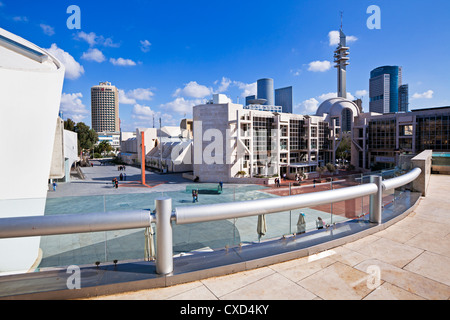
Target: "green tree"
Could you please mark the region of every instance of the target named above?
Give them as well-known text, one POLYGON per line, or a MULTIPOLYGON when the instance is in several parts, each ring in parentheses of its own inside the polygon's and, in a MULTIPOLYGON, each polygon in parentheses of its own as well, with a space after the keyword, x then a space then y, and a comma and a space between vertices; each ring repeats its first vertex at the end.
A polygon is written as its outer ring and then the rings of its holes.
POLYGON ((331 163, 327 163, 326 165, 327 171, 331 173, 333 176, 333 174, 336 170, 336 169, 335 165, 331 163))
POLYGON ((110 144, 109 142, 104 140, 105 141, 101 141, 95 148, 94 146, 94 152, 97 153, 103 154, 105 152, 109 153, 110 152, 114 149, 113 148, 110 144))
POLYGON ((321 179, 323 173, 325 172, 326 168, 327 167, 319 167, 319 165, 316 169, 316 170, 319 174, 319 179, 321 179))
POLYGON ((72 121, 69 117, 68 119, 64 121, 64 129, 67 130, 75 132, 75 127, 76 125, 74 121, 72 121))
POLYGON ((76 124, 75 128, 75 132, 77 132, 78 136, 78 146, 80 151, 83 150, 88 150, 92 148, 94 144, 98 141, 98 134, 92 129, 88 126, 82 122, 80 122, 76 124))
POLYGON ((336 155, 340 158, 344 160, 350 160, 348 159, 351 154, 351 141, 349 137, 345 136, 344 136, 341 141, 336 151, 336 155))

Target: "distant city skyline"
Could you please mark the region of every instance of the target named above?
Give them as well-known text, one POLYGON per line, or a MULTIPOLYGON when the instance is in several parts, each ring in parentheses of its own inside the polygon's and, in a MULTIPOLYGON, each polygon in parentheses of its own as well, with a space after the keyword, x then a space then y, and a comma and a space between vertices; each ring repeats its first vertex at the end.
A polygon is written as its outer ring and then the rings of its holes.
POLYGON ((369 111, 369 85, 370 71, 382 65, 398 65, 403 67, 403 79, 409 86, 409 109, 450 105, 449 84, 450 65, 448 59, 450 27, 444 23, 450 10, 450 2, 443 0, 436 0, 426 4, 416 1, 392 1, 380 0, 375 3, 381 10, 381 29, 368 30, 366 22, 370 15, 365 12, 370 3, 355 0, 338 3, 334 1, 284 1, 280 4, 269 1, 229 1, 222 3, 207 1, 156 3, 134 0, 125 3, 112 0, 107 4, 76 1, 81 10, 81 30, 69 30, 66 25, 68 3, 45 0, 39 2, 0 0, 0 15, 1 27, 46 48, 67 66, 61 106, 63 117, 91 124, 91 105, 90 88, 101 82, 109 81, 119 88, 121 125, 123 131, 134 131, 136 127, 152 127, 154 118, 162 117, 163 125, 179 125, 180 119, 192 116, 192 106, 205 102, 215 93, 224 93, 234 101, 245 105, 245 97, 256 93, 256 79, 273 78, 279 88, 293 86, 293 113, 314 114, 321 101, 336 95, 336 74, 333 65, 333 53, 339 41, 340 12, 343 11, 343 30, 347 37, 351 60, 347 70, 347 99, 362 98, 364 111, 369 111))

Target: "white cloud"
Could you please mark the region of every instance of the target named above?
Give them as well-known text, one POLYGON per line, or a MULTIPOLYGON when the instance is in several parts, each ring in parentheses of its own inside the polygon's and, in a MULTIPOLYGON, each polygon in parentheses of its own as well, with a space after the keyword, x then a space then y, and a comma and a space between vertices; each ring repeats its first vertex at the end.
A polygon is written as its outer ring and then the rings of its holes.
POLYGON ((79 41, 80 39, 86 41, 90 46, 94 46, 96 43, 96 39, 97 37, 95 33, 93 32, 92 32, 88 34, 82 31, 80 32, 78 32, 76 36, 76 37, 79 41))
MULTIPOLYGON (((329 41, 329 45, 331 46, 335 46, 339 44, 340 40, 340 32, 335 30, 331 31, 330 31, 328 35, 329 41)), ((358 38, 354 36, 346 36, 346 42, 349 43, 354 42, 358 40, 358 38)))
POLYGON ((203 85, 198 84, 196 81, 192 81, 185 85, 186 86, 182 89, 180 88, 176 89, 175 93, 173 95, 174 97, 181 96, 195 98, 203 98, 207 96, 212 94, 213 90, 203 85))
MULTIPOLYGON (((328 99, 337 97, 337 93, 335 92, 328 92, 330 93, 325 93, 314 98, 307 99, 295 106, 295 108, 299 114, 315 114, 320 104, 324 101, 328 99)), ((347 95, 347 99, 350 100, 354 100, 356 99, 352 94, 348 92, 347 95)))
POLYGON ((111 58, 110 61, 113 65, 118 66, 136 66, 136 62, 132 61, 134 60, 128 59, 119 58, 117 59, 111 58))
POLYGON ((40 24, 40 26, 42 29, 44 33, 45 34, 49 36, 51 36, 55 34, 54 28, 48 25, 44 24, 40 24))
POLYGON ((106 38, 102 36, 97 36, 94 32, 86 33, 84 31, 80 31, 75 35, 75 39, 80 40, 86 41, 91 47, 95 45, 99 45, 107 47, 112 47, 116 48, 120 46, 120 44, 114 43, 112 39, 110 38, 106 38))
POLYGON ((315 113, 319 105, 319 101, 314 98, 310 98, 310 99, 304 101, 297 105, 296 108, 299 109, 300 112, 298 113, 303 114, 310 114, 315 113))
POLYGON ((141 51, 145 52, 149 52, 150 50, 150 48, 152 44, 147 40, 142 40, 140 41, 141 47, 140 46, 141 50, 141 51))
POLYGON ((326 60, 324 61, 314 61, 310 63, 309 62, 309 66, 308 71, 317 72, 324 72, 330 69, 331 67, 331 62, 326 60))
POLYGON ((88 61, 94 61, 100 63, 105 61, 106 59, 106 58, 103 53, 99 50, 95 48, 91 48, 86 52, 84 52, 81 58, 88 61))
POLYGON ((257 94, 257 82, 251 83, 249 84, 238 81, 233 81, 233 85, 237 86, 241 91, 242 89, 241 97, 245 97, 255 95, 257 94))
POLYGON ((423 93, 414 93, 412 97, 412 99, 432 99, 434 94, 433 90, 429 90, 423 93))
POLYGON ((59 48, 58 48, 56 44, 52 44, 50 48, 46 50, 58 59, 65 67, 65 77, 72 80, 78 79, 84 73, 84 69, 70 54, 59 48))
MULTIPOLYGON (((221 93, 227 91, 229 87, 232 83, 233 82, 229 79, 225 77, 222 77, 222 79, 220 83, 219 87, 216 91, 217 93, 221 93)), ((218 84, 218 79, 217 81, 213 84, 218 84)))
POLYGON ((203 104, 205 101, 201 99, 184 99, 183 97, 179 97, 174 100, 165 104, 162 104, 159 108, 164 109, 170 110, 176 113, 183 114, 191 114, 192 112, 192 107, 196 105, 203 104))
POLYGON ((64 118, 68 119, 69 118, 75 122, 79 122, 83 120, 89 112, 86 108, 81 99, 83 97, 82 93, 75 93, 69 94, 63 93, 61 97, 60 111, 63 113, 64 118))
POLYGON ((119 89, 119 103, 126 104, 135 104, 137 100, 142 100, 149 101, 153 99, 154 93, 151 91, 154 89, 148 88, 136 88, 138 89, 130 90, 127 92, 121 89, 119 89))
POLYGON ((118 89, 119 93, 119 103, 122 104, 135 104, 136 102, 137 101, 133 98, 129 97, 128 96, 123 89, 118 89))
POLYGON ((29 21, 27 17, 25 16, 16 16, 12 18, 14 19, 13 20, 17 22, 27 22, 29 21))
POLYGON ((290 72, 293 76, 299 76, 301 73, 301 69, 291 69, 290 72))
MULTIPOLYGON (((330 92, 328 93, 323 94, 319 96, 318 95, 318 99, 321 101, 324 101, 331 98, 334 98, 338 96, 336 92, 330 92)), ((347 99, 352 101, 356 99, 355 98, 351 93, 347 92, 347 99)))
POLYGON ((138 104, 135 104, 132 111, 132 117, 136 119, 143 120, 149 120, 153 118, 156 114, 156 112, 152 110, 151 109, 150 107, 138 104))
POLYGON ((357 90, 355 93, 356 96, 359 97, 363 97, 367 95, 368 93, 368 91, 366 90, 357 90))
POLYGON ((163 126, 168 125, 177 125, 177 119, 174 119, 172 115, 166 113, 162 114, 161 112, 153 110, 149 107, 144 105, 135 104, 133 108, 131 118, 134 120, 133 123, 128 124, 126 123, 121 126, 126 128, 125 130, 133 131, 137 128, 142 127, 148 127, 146 128, 152 127, 153 123, 153 119, 159 123, 158 119, 161 118, 163 126))

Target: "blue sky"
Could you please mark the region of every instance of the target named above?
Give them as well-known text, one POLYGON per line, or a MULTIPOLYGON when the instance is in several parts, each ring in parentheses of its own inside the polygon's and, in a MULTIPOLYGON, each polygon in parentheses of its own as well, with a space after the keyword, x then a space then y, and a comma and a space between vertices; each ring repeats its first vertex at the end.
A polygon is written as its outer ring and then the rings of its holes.
POLYGON ((374 68, 384 65, 398 65, 403 67, 403 83, 409 83, 410 109, 450 105, 450 23, 450 0, 415 1, 353 0, 239 1, 235 0, 223 1, 151 1, 139 0, 117 1, 48 1, 0 0, 0 27, 19 35, 52 52, 65 63, 67 69, 61 107, 65 117, 91 125, 90 110, 90 87, 102 81, 109 81, 120 89, 120 115, 123 131, 134 131, 136 127, 152 127, 154 118, 161 117, 163 125, 178 125, 181 118, 191 116, 192 106, 203 102, 215 93, 224 93, 235 102, 243 102, 246 95, 255 92, 257 78, 273 77, 275 88, 293 85, 295 113, 313 114, 319 103, 336 92, 336 70, 333 66, 333 52, 336 46, 333 42, 332 31, 338 31, 340 24, 340 11, 344 12, 344 31, 349 38, 350 56, 347 79, 347 89, 351 96, 363 98, 364 111, 368 111, 369 73, 374 68), (68 30, 66 22, 70 15, 66 13, 68 5, 78 5, 81 11, 81 30, 68 30), (381 10, 381 29, 368 29, 366 22, 371 15, 366 12, 369 5, 377 5, 381 10))

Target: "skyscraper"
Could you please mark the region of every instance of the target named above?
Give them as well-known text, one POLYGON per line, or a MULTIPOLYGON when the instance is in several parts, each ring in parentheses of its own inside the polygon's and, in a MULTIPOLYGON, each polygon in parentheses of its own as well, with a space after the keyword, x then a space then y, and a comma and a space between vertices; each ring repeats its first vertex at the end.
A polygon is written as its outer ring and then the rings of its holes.
POLYGON ((267 78, 263 78, 265 79, 261 79, 257 80, 257 98, 260 99, 264 99, 268 100, 262 105, 271 105, 269 106, 275 105, 274 96, 274 90, 273 79, 267 78))
POLYGON ((96 132, 120 132, 119 109, 119 96, 118 89, 109 82, 102 82, 97 86, 93 86, 91 89, 91 105, 92 127, 96 132))
POLYGON ((289 87, 277 89, 275 91, 275 105, 277 106, 281 106, 282 108, 282 112, 285 113, 292 113, 293 111, 293 95, 292 86, 289 86, 289 87))
POLYGON ((370 112, 385 113, 404 111, 407 111, 408 107, 408 85, 402 85, 402 68, 397 66, 382 66, 371 71, 369 85, 369 95, 370 99, 369 108, 370 112))
POLYGON ((245 106, 250 106, 259 110, 269 110, 275 112, 292 113, 293 107, 293 90, 292 86, 287 87, 274 90, 274 83, 273 79, 269 78, 265 78, 257 80, 257 95, 247 96, 246 99, 245 106))
POLYGON ((399 111, 402 112, 408 112, 409 110, 409 91, 408 84, 404 84, 399 87, 399 111))

